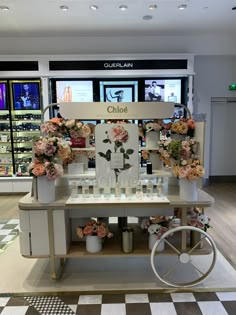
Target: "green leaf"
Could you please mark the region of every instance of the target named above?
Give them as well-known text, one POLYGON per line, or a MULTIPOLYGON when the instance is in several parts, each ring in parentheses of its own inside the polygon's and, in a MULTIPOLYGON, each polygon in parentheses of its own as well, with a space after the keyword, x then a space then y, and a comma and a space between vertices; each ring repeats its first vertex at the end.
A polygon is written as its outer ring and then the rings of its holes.
POLYGON ((124 156, 125 159, 129 159, 129 155, 125 153, 124 156))
POLYGON ((132 149, 128 149, 127 151, 126 149, 126 154, 130 155, 134 153, 134 150, 132 149))
POLYGON ((111 150, 107 150, 106 155, 106 160, 109 161, 111 160, 111 150))
POLYGON ((124 168, 122 169, 126 170, 132 167, 131 166, 131 165, 127 163, 125 165, 124 163, 124 168))
POLYGON ((103 143, 110 143, 110 140, 109 139, 105 139, 104 138, 103 143))
POLYGON ((106 158, 106 155, 104 153, 100 152, 98 152, 98 155, 104 158, 106 158))
POLYGON ((122 143, 118 141, 116 141, 116 146, 117 148, 122 146, 122 143))
POLYGON ((120 149, 120 153, 125 153, 125 150, 122 146, 120 149))

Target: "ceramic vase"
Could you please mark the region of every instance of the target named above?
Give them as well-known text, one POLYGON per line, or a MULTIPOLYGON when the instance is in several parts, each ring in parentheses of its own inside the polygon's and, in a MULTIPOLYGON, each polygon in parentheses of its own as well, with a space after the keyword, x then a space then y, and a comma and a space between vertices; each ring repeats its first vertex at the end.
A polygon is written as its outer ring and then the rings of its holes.
POLYGON ((38 176, 37 179, 37 198, 38 202, 43 203, 50 203, 54 201, 55 201, 55 182, 54 180, 50 181, 46 176, 38 176))
POLYGON ((157 239, 157 238, 156 234, 149 234, 149 250, 152 250, 154 245, 156 242, 157 241, 161 243, 159 243, 156 249, 156 251, 158 251, 159 252, 164 250, 164 240, 161 241, 161 242, 158 240, 157 239))
POLYGON ((160 139, 160 132, 154 131, 149 131, 151 132, 147 132, 145 138, 146 144, 146 148, 148 149, 152 149, 152 148, 154 149, 158 147, 158 142, 160 139))
POLYGON ((88 235, 90 236, 86 236, 86 248, 87 252, 92 253, 96 253, 100 251, 101 251, 102 247, 102 239, 97 236, 97 235, 92 236, 88 235))
POLYGON ((197 180, 193 180, 179 179, 180 197, 182 200, 191 201, 196 201, 197 199, 197 180))

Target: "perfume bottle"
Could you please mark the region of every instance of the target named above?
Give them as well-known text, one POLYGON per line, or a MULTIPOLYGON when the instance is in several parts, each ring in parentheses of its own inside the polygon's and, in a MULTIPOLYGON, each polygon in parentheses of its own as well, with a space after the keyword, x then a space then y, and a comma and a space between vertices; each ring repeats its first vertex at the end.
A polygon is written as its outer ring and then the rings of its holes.
POLYGON ((97 180, 94 180, 93 185, 93 194, 94 198, 99 198, 100 196, 100 188, 97 180))
POLYGON ((152 174, 152 165, 151 161, 147 160, 146 166, 146 170, 147 174, 152 174))
POLYGON ((89 184, 87 179, 86 178, 83 182, 82 187, 82 192, 83 198, 88 198, 89 196, 89 184))
POLYGON ((71 187, 71 198, 77 198, 78 196, 78 187, 76 182, 74 182, 76 181, 72 182, 71 187))
POLYGON ((141 180, 140 182, 139 180, 136 186, 136 198, 138 199, 142 199, 143 197, 143 193, 141 180))
POLYGON ((146 195, 148 198, 152 198, 153 196, 153 182, 150 180, 148 180, 146 188, 146 195))
POLYGON ((163 184, 161 176, 159 179, 158 177, 157 187, 156 185, 157 193, 157 197, 163 197, 164 193, 163 195, 163 184))
POLYGON ((116 198, 120 198, 121 196, 121 187, 119 182, 116 182, 115 187, 115 196, 116 198))

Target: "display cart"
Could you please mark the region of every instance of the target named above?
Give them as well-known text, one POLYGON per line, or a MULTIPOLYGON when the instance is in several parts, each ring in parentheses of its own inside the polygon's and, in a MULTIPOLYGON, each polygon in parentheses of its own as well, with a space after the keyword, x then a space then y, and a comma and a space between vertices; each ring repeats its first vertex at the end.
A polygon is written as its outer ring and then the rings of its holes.
MULTIPOLYGON (((155 216, 161 215, 170 216, 174 216, 174 209, 178 208, 182 208, 181 215, 180 226, 170 230, 163 235, 160 241, 165 243, 165 250, 161 252, 156 251, 161 242, 156 242, 151 252, 151 265, 155 275, 165 284, 176 287, 187 287, 195 285, 199 283, 208 277, 215 265, 217 250, 214 242, 208 234, 201 230, 187 225, 187 209, 193 207, 210 207, 214 202, 213 198, 202 190, 198 189, 197 201, 187 201, 180 199, 178 186, 169 185, 164 199, 156 197, 151 199, 146 197, 141 200, 134 194, 127 199, 124 195, 120 198, 112 197, 107 199, 102 196, 96 199, 92 195, 88 198, 79 197, 77 198, 70 198, 69 193, 63 188, 57 187, 56 201, 49 204, 41 204, 29 193, 19 201, 20 216, 20 225, 21 229, 20 238, 21 252, 24 257, 44 258, 49 256, 50 262, 51 279, 58 279, 62 271, 66 259, 71 258, 92 258, 110 256, 122 256, 126 255, 121 250, 119 237, 109 240, 100 253, 94 254, 90 254, 85 251, 85 242, 72 242, 69 236, 71 233, 71 219, 75 218, 94 217, 125 217, 134 216, 138 217, 155 216), (159 259, 160 255, 170 255, 175 258, 175 262, 165 270, 158 267, 159 259), (190 236, 191 232, 197 232, 202 236, 199 241, 192 245, 190 236), (192 276, 188 279, 184 274, 186 266, 193 268, 192 276), (37 222, 34 227, 35 217, 41 218, 44 223, 38 229, 37 222), (177 272, 180 265, 182 269, 182 276, 176 278, 172 275, 177 272), (198 266, 199 261, 194 258, 198 256, 202 257, 198 266), (59 259, 61 268, 57 269, 57 262, 59 259), (45 242, 42 239, 42 234, 45 242)), ((128 255, 134 256, 145 256, 150 257, 150 251, 147 245, 147 237, 140 235, 140 229, 137 229, 135 238, 134 251, 128 255)), ((163 176, 163 172, 156 171, 155 176, 163 176)), ((68 112, 68 103, 64 108, 68 112)), ((75 112, 73 117, 80 117, 75 112)), ((48 105, 44 112, 50 107, 48 105)))

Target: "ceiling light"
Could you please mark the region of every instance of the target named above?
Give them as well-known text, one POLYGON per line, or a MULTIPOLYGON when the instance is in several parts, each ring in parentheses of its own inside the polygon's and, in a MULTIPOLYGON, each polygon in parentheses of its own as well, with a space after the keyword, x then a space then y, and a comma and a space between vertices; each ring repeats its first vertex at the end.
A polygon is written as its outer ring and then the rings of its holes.
POLYGON ((120 5, 119 8, 121 11, 124 11, 128 9, 128 6, 126 5, 120 5))
POLYGON ((143 20, 151 20, 153 17, 150 15, 145 15, 144 17, 143 15, 143 20))
POLYGON ((187 5, 183 4, 181 5, 179 5, 178 8, 179 10, 183 10, 187 8, 187 5))
POLYGON ((157 9, 157 5, 149 5, 149 10, 153 10, 157 9))
POLYGON ((69 10, 69 7, 65 5, 61 5, 60 8, 61 10, 65 11, 69 10))
POLYGON ((7 6, 0 6, 0 10, 7 11, 11 9, 7 6))
POLYGON ((90 5, 90 9, 94 11, 98 10, 98 6, 96 5, 90 5))

